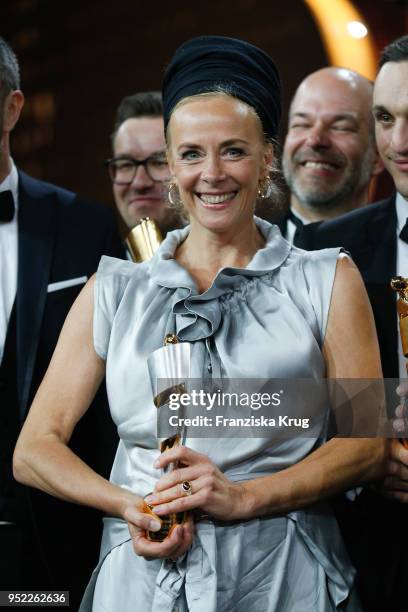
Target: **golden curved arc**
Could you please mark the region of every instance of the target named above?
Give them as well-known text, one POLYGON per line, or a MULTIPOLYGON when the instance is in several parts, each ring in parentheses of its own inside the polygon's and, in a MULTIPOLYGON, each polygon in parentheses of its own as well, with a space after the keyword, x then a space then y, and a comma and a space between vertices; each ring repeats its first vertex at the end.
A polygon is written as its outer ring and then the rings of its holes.
POLYGON ((356 71, 374 81, 376 74, 376 50, 370 32, 364 38, 352 38, 347 29, 347 25, 354 20, 364 23, 364 19, 360 12, 356 9, 350 0, 304 0, 310 11, 320 33, 330 64, 336 66, 348 68, 356 71))

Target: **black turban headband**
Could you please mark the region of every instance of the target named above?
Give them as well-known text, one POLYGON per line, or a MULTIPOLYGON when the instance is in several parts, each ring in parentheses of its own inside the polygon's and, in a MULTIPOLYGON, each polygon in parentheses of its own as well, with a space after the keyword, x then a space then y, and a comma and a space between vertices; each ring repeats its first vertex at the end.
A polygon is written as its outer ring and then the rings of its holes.
POLYGON ((216 90, 220 87, 233 96, 245 102, 254 108, 261 120, 265 134, 272 138, 277 135, 281 113, 280 82, 278 71, 269 55, 255 46, 242 40, 220 36, 200 36, 186 42, 177 49, 165 72, 162 86, 165 130, 167 127, 171 113, 178 102, 185 97, 216 90))

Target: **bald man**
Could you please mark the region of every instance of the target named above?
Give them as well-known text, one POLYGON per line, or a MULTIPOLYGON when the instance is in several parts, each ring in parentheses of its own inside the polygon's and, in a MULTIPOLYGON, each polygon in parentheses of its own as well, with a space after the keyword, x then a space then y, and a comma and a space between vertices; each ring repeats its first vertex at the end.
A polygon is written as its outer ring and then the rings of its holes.
POLYGON ((285 141, 283 155, 283 172, 291 193, 290 203, 291 211, 287 227, 282 229, 289 239, 293 239, 297 222, 306 223, 332 218, 364 205, 368 202, 370 179, 382 171, 382 164, 376 152, 373 121, 371 113, 373 86, 371 82, 357 73, 344 68, 328 67, 312 73, 301 82, 290 105, 288 133, 285 141))

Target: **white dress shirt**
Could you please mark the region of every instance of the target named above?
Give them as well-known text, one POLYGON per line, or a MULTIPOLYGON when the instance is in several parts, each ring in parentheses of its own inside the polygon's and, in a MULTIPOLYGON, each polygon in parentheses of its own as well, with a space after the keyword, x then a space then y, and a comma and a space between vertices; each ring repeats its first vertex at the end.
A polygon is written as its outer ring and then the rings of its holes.
POLYGON ((13 195, 15 207, 15 214, 12 221, 4 223, 0 222, 0 364, 3 357, 7 328, 16 294, 17 288, 18 243, 17 209, 18 205, 18 172, 12 160, 12 166, 11 171, 0 185, 0 192, 10 190, 13 195))
MULTIPOLYGON (((396 199, 396 211, 397 217, 396 238, 397 250, 396 273, 398 275, 407 278, 408 276, 408 244, 399 238, 399 235, 407 220, 408 216, 408 202, 397 192, 396 199)), ((406 360, 402 352, 401 341, 398 342, 399 364, 399 374, 400 378, 407 378, 406 360)))
MULTIPOLYGON (((293 244, 295 233, 297 228, 294 222, 289 218, 287 218, 286 233, 285 237, 287 241, 293 244)), ((291 207, 291 213, 302 222, 303 226, 308 224, 312 222, 305 218, 296 211, 291 207)))

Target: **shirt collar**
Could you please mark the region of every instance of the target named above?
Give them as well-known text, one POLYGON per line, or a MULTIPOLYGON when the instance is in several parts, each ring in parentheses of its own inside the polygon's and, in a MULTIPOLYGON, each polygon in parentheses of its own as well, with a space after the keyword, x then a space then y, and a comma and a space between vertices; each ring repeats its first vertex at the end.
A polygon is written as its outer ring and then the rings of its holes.
POLYGON ((311 223, 312 221, 309 219, 307 219, 303 216, 297 211, 292 207, 291 206, 291 211, 294 216, 301 221, 303 225, 306 225, 311 223))
POLYGON ((397 226, 397 231, 399 235, 406 222, 408 217, 408 202, 401 194, 397 192, 396 199, 397 226))
POLYGON ((11 165, 11 169, 9 173, 6 177, 0 184, 0 192, 8 190, 12 192, 13 197, 16 211, 17 213, 18 207, 18 174, 17 169, 12 159, 10 157, 11 165))

